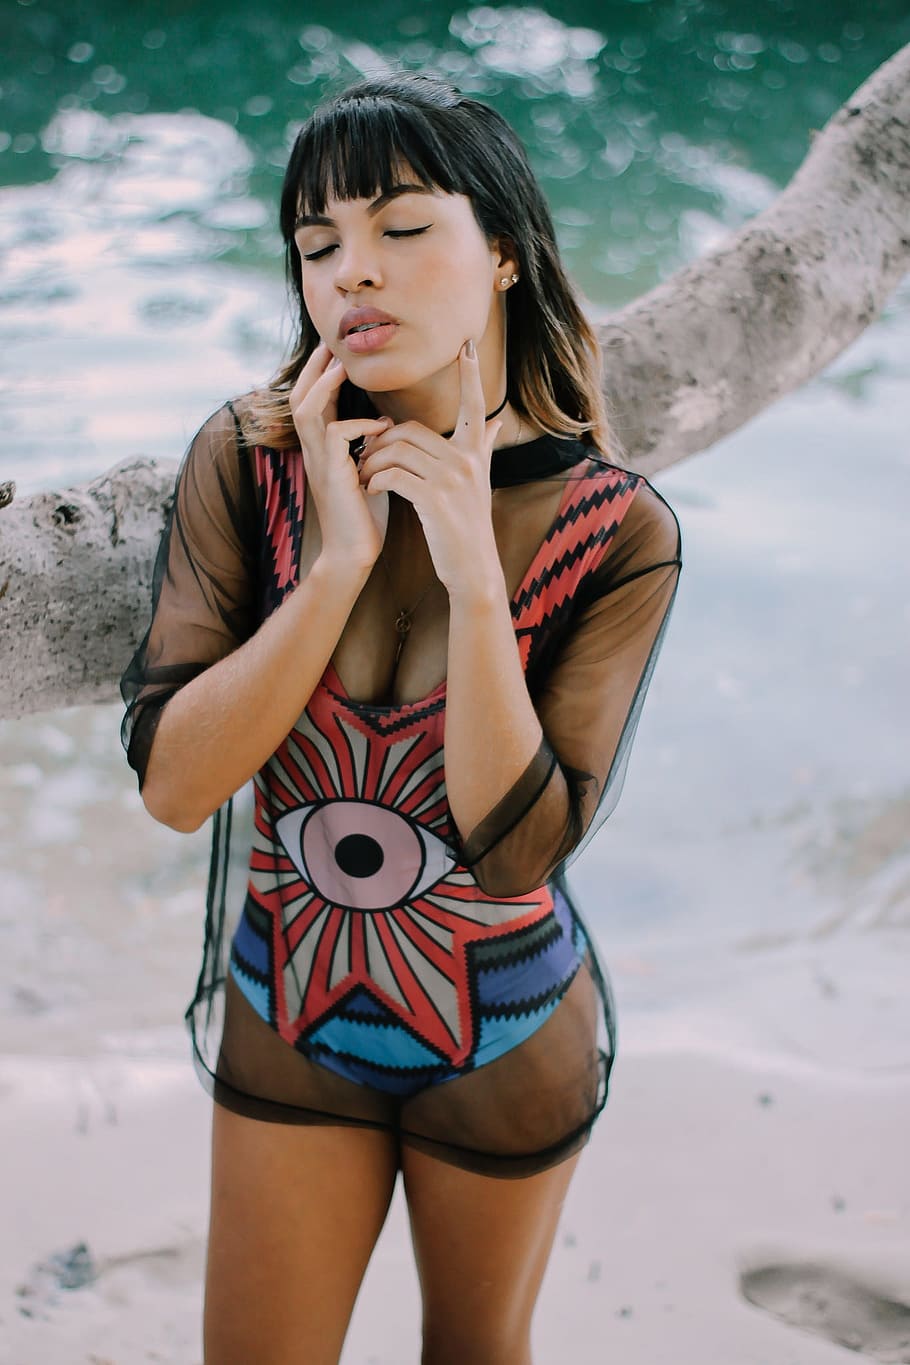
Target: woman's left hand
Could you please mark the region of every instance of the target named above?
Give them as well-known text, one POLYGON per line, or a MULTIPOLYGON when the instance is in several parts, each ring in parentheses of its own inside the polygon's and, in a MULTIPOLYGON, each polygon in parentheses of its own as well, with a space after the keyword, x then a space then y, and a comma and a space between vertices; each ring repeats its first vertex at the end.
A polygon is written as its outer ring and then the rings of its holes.
POLYGON ((396 425, 372 440, 369 453, 360 464, 360 478, 368 494, 391 491, 413 504, 421 523, 435 570, 450 596, 465 593, 477 586, 488 587, 491 574, 502 573, 492 529, 490 471, 492 448, 503 423, 496 421, 487 422, 477 354, 468 357, 464 346, 459 354, 460 404, 455 430, 448 440, 415 420, 396 425))

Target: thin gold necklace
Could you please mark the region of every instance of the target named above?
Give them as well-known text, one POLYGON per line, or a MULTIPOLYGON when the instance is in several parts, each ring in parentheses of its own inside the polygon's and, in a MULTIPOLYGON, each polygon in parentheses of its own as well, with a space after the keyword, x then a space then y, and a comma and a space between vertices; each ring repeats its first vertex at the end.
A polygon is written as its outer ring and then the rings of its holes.
MULTIPOLYGON (((424 589, 414 604, 409 608, 399 607, 395 618, 394 627, 398 636, 398 640, 394 662, 394 666, 397 667, 403 648, 411 629, 412 619, 415 613, 424 599, 439 580, 433 579, 424 589)), ((391 587, 394 592, 394 579, 383 549, 380 549, 380 556, 391 587)), ((518 420, 518 432, 516 437, 515 444, 520 444, 522 429, 521 415, 516 412, 518 420)))
MULTIPOLYGON (((398 641, 393 665, 397 666, 400 656, 410 630, 414 613, 435 584, 434 579, 425 588, 411 608, 399 608, 393 624, 398 635, 398 641)), ((391 586, 394 592, 394 581, 383 551, 379 552, 391 586)))

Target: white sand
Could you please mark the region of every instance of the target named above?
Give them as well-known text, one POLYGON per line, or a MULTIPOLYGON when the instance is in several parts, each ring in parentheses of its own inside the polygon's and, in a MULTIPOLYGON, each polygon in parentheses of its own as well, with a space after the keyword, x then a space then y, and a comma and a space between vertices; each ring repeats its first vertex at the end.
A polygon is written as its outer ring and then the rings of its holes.
MULTIPOLYGON (((910 1349, 895 1345, 910 1316, 878 1299, 910 1305, 910 1077, 867 1079, 792 1071, 690 1053, 622 1053, 614 1072, 613 1092, 571 1189, 536 1319, 536 1365, 824 1365, 858 1360, 856 1352, 785 1321, 742 1297, 740 1273, 756 1270, 752 1293, 798 1322, 814 1321, 837 1337, 854 1330, 870 1359, 909 1361, 910 1349)), ((0 1198, 4 1232, 0 1264, 0 1360, 5 1365, 197 1365, 207 1183, 209 1103, 186 1064, 167 1062, 28 1058, 7 1058, 0 1065, 0 1198), (83 1241, 101 1272, 82 1288, 61 1289, 35 1266, 83 1241)), ((419 1358, 419 1303, 402 1202, 397 1196, 357 1305, 343 1365, 415 1365, 419 1358)))

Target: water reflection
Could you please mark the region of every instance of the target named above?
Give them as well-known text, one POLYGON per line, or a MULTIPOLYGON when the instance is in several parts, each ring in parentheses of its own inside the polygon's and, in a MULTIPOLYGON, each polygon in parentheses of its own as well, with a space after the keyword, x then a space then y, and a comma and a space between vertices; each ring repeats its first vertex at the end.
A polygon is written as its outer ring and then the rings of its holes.
POLYGON ((542 10, 523 7, 493 7, 483 6, 453 16, 449 30, 470 50, 476 53, 480 63, 494 71, 523 78, 521 93, 530 98, 557 92, 576 99, 588 99, 595 94, 598 72, 596 59, 607 44, 606 36, 595 29, 571 27, 542 10))
POLYGON ((214 262, 236 250, 238 241, 265 226, 270 210, 247 190, 254 158, 248 145, 231 126, 196 113, 104 116, 91 110, 68 110, 55 116, 43 133, 43 145, 58 169, 52 181, 3 191, 6 282, 0 294, 0 328, 16 347, 9 387, 0 396, 0 416, 16 434, 20 487, 93 475, 131 451, 175 456, 174 405, 182 387, 188 395, 205 383, 245 385, 251 363, 266 370, 279 347, 283 300, 277 273, 264 290, 255 275, 217 271, 214 262), (60 377, 49 391, 41 378, 49 367, 60 377), (172 363, 186 336, 185 370, 172 363), (45 387, 45 401, 35 403, 36 390, 45 387), (92 338, 88 347, 76 343, 79 336, 92 338))

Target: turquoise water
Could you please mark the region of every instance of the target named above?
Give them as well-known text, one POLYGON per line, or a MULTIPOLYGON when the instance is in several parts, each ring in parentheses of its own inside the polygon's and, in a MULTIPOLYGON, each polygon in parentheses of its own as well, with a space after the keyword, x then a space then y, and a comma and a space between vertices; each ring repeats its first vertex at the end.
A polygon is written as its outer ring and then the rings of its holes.
POLYGON ((769 203, 805 156, 811 135, 875 67, 910 37, 910 16, 902 3, 805 5, 615 3, 559 6, 560 19, 539 8, 388 4, 352 7, 345 19, 329 4, 255 6, 50 4, 4 5, 0 73, 0 171, 5 268, 0 296, 0 330, 5 350, 0 416, 10 441, 0 467, 14 472, 24 490, 52 479, 86 477, 134 450, 172 456, 223 394, 273 371, 283 335, 281 255, 275 222, 278 185, 296 125, 327 86, 390 64, 435 71, 496 102, 527 140, 550 196, 568 263, 594 311, 607 311, 643 292, 769 203))
MULTIPOLYGON (((0 19, 0 416, 5 434, 0 473, 26 491, 88 479, 136 451, 174 459, 212 408, 275 371, 287 333, 276 212, 281 173, 296 126, 323 89, 385 64, 440 72, 498 105, 525 137, 551 200, 567 261, 594 314, 603 315, 654 286, 770 203, 803 160, 812 135, 863 80, 910 36, 905 4, 565 4, 556 9, 383 3, 340 14, 337 6, 67 4, 4 5, 0 19)), ((910 292, 905 283, 876 322, 825 373, 718 445, 656 479, 683 521, 686 565, 673 623, 646 707, 621 806, 579 865, 575 881, 613 969, 627 1045, 653 1046, 688 1039, 843 1065, 902 1066, 910 1063, 910 1029, 900 1003, 910 925, 910 790, 906 770, 908 402, 910 292)), ((0 1012, 13 1048, 183 1049, 176 1023, 197 965, 206 836, 177 837, 144 815, 116 742, 116 706, 0 724, 5 766, 0 771, 0 1012)))

